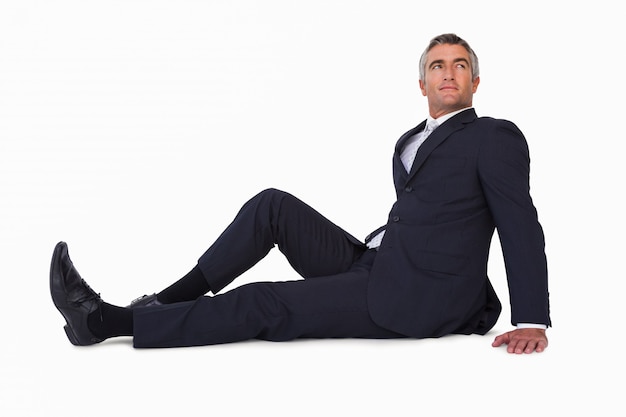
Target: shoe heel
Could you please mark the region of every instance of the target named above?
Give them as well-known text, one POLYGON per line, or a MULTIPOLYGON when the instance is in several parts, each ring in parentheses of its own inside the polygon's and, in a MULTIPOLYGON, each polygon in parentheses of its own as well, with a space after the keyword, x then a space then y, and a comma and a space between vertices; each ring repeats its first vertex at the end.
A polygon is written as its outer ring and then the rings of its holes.
POLYGON ((65 325, 64 328, 66 334, 71 343, 76 346, 79 346, 80 344, 78 341, 78 340, 74 334, 71 329, 68 325, 65 325))

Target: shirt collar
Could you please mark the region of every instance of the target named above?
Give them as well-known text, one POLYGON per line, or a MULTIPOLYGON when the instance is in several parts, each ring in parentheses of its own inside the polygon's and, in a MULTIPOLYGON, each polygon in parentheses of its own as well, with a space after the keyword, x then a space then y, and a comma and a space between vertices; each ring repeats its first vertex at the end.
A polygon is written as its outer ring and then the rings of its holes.
POLYGON ((461 112, 473 108, 471 107, 467 107, 450 113, 448 113, 436 119, 434 119, 430 116, 428 116, 427 120, 427 124, 430 121, 435 121, 437 126, 441 125, 443 123, 452 117, 461 112))

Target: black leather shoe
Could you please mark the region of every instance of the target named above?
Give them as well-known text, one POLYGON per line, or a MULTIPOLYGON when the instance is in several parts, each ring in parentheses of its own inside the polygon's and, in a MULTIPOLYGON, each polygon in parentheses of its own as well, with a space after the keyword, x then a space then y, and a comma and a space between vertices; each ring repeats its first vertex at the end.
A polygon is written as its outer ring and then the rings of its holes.
POLYGON ((67 323, 64 328, 68 338, 73 345, 82 346, 90 345, 101 342, 103 339, 98 338, 92 334, 88 327, 87 322, 88 315, 98 309, 102 303, 100 296, 91 289, 87 283, 83 280, 70 259, 66 242, 59 242, 56 246, 53 253, 50 272, 50 287, 52 299, 56 307, 64 317, 67 323))
POLYGON ((162 305, 162 303, 158 301, 156 294, 152 294, 150 295, 144 295, 137 298, 132 301, 131 304, 126 307, 127 308, 147 307, 150 306, 162 305))

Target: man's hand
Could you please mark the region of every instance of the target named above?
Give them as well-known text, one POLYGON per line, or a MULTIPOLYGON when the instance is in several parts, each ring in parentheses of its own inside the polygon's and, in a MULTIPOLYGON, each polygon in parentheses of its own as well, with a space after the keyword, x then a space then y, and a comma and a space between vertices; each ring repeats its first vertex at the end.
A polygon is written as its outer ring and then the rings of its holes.
POLYGON ((504 344, 508 345, 507 350, 508 353, 522 354, 525 353, 529 354, 535 351, 539 353, 545 350, 548 345, 548 341, 544 329, 530 328, 522 328, 513 330, 497 336, 494 340, 492 344, 493 347, 498 347, 504 344))

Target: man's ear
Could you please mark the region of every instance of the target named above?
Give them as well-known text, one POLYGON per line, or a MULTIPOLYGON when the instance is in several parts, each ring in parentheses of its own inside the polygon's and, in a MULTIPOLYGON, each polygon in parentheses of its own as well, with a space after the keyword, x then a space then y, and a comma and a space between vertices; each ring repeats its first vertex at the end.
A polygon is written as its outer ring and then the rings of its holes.
POLYGON ((476 93, 478 86, 480 82, 480 78, 478 75, 473 81, 473 85, 472 92, 475 93, 476 93))

